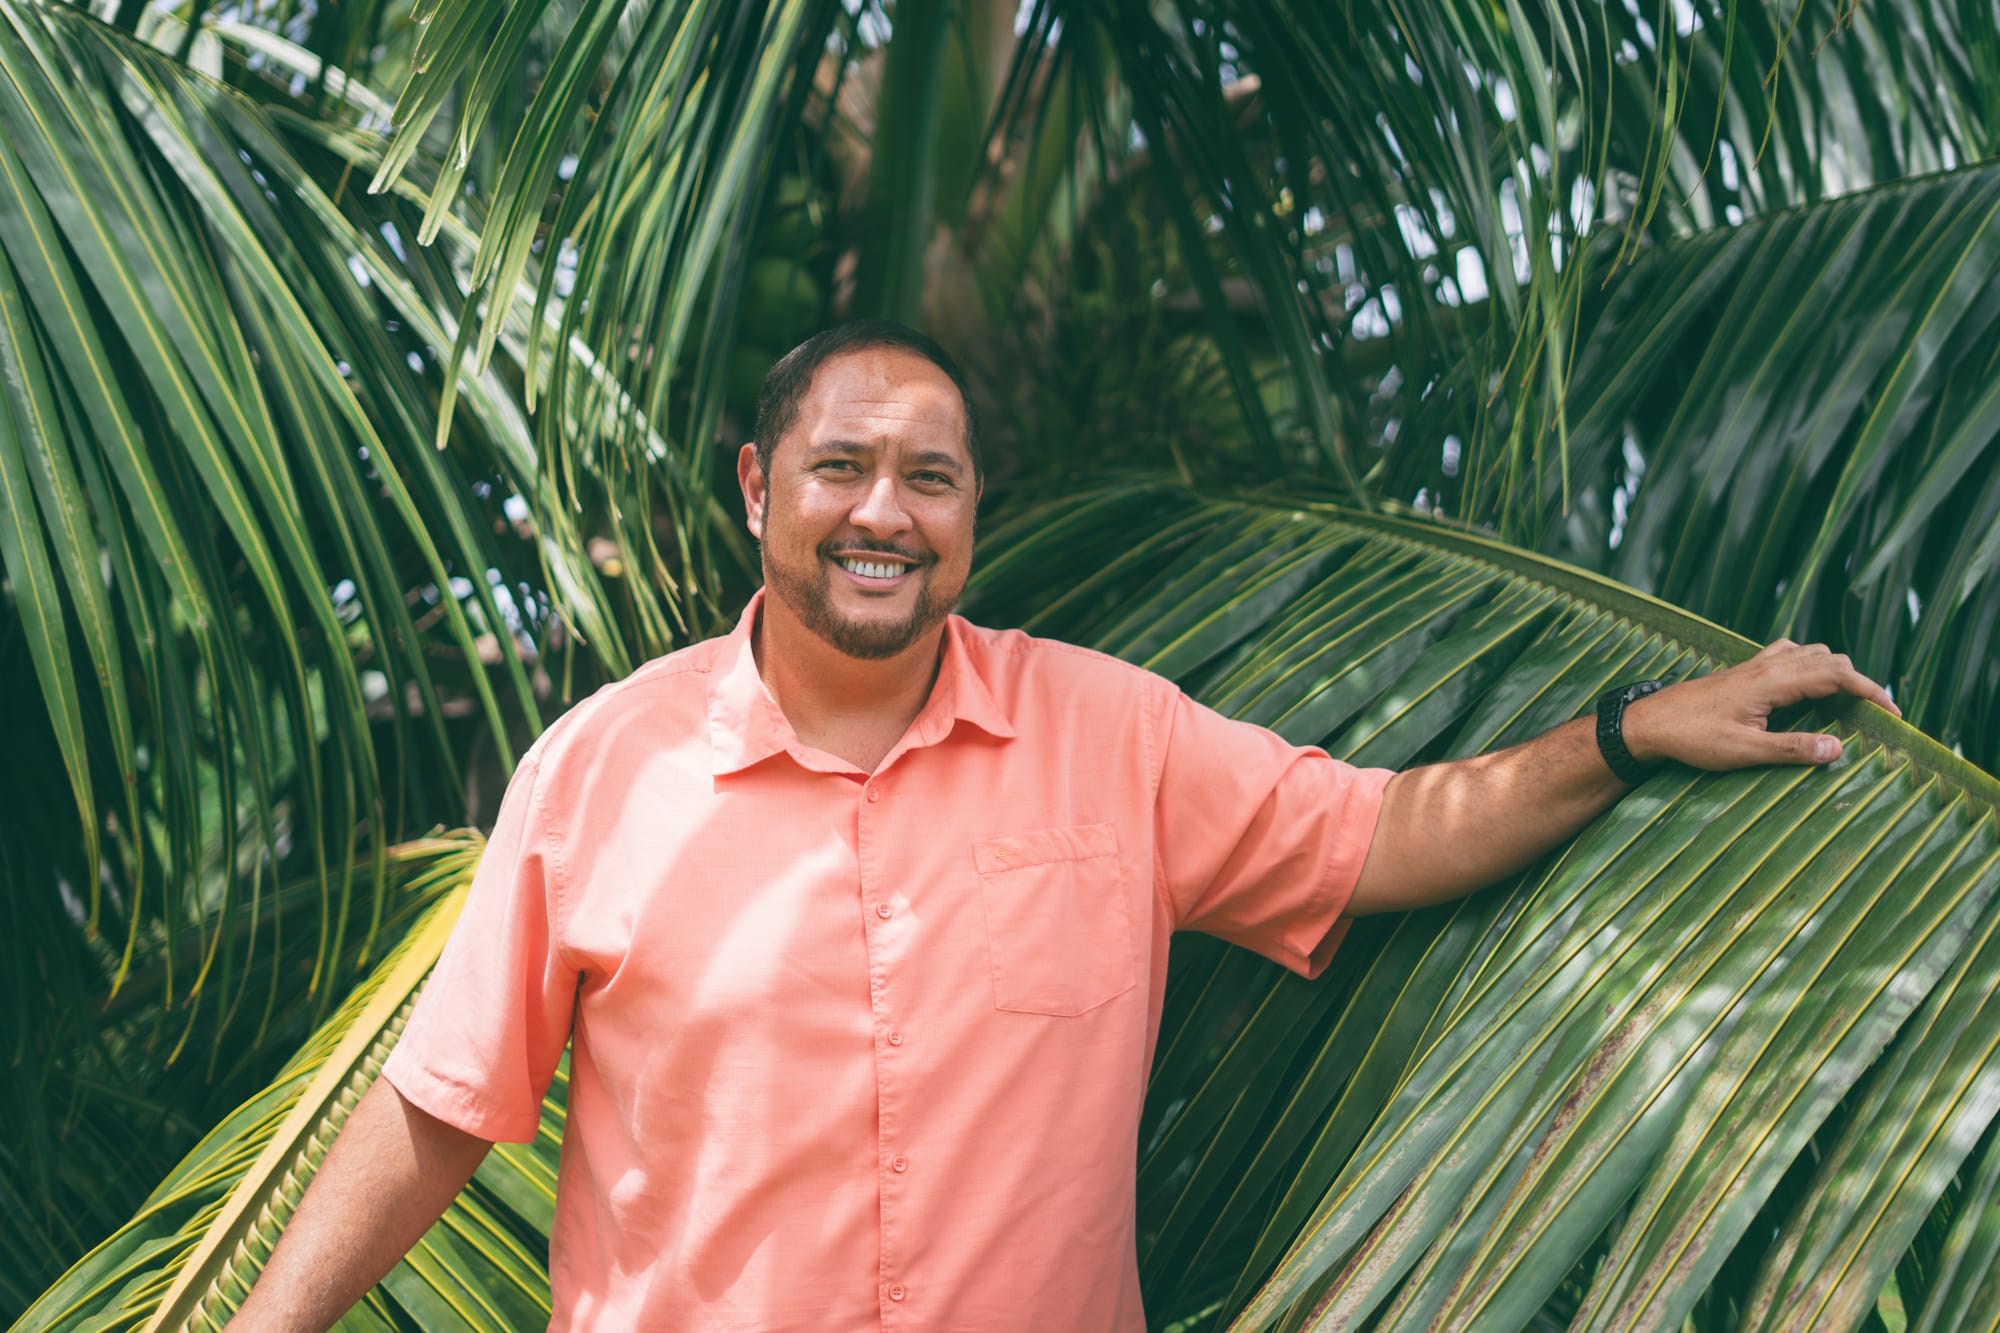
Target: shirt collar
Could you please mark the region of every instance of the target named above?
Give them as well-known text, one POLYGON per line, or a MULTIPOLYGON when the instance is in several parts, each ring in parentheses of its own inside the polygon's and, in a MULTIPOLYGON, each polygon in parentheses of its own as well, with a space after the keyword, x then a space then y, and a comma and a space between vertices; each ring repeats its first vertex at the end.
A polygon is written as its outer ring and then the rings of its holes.
MULTIPOLYGON (((708 680, 708 709, 713 771, 717 777, 740 772, 780 752, 799 756, 804 747, 765 684, 757 668, 751 637, 766 594, 759 588, 722 645, 708 680)), ((968 623, 955 614, 947 619, 940 669, 930 696, 896 751, 940 742, 962 721, 1001 741, 1015 737, 1015 728, 992 693, 981 671, 983 653, 968 623)))

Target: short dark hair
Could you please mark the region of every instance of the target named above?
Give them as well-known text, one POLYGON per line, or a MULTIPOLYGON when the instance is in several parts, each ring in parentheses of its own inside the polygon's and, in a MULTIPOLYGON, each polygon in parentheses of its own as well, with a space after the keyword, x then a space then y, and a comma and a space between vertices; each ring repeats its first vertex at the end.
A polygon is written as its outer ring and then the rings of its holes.
POLYGON ((965 441, 976 481, 984 477, 975 410, 965 377, 949 354, 932 338, 899 322, 883 319, 859 319, 816 333, 779 359, 767 374, 759 392, 753 438, 759 467, 767 476, 776 443, 796 424, 800 406, 820 365, 843 354, 879 348, 899 348, 912 352, 931 362, 951 380, 960 394, 965 423, 965 441))

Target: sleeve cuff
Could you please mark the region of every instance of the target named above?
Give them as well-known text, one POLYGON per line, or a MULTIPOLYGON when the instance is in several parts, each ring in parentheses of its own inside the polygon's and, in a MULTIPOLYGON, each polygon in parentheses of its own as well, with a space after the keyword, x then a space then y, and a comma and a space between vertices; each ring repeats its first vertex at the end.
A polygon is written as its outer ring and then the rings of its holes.
POLYGON ((528 1143, 534 1139, 540 1131, 540 1105, 525 1117, 517 1109, 507 1110, 496 1107, 484 1093, 423 1066, 399 1044, 384 1064, 380 1077, 387 1079, 406 1100, 429 1115, 464 1132, 494 1142, 528 1143))
POLYGON ((1365 827, 1370 831, 1367 839, 1343 839, 1335 855, 1329 857, 1315 898, 1323 906, 1317 917, 1328 922, 1318 941, 1300 959, 1293 969, 1310 980, 1321 976, 1347 932, 1350 921, 1343 915, 1354 891, 1373 840, 1388 783, 1395 775, 1394 769, 1356 769, 1345 799, 1350 807, 1341 821, 1349 827, 1365 827))

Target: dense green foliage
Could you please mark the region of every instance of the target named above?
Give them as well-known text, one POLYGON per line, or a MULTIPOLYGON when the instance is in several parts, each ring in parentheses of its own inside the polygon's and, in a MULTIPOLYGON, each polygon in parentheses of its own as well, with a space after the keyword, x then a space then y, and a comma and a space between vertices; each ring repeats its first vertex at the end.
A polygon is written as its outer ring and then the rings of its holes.
MULTIPOLYGON (((1324 571, 1232 604, 1227 651, 1175 648, 1165 629, 1208 567, 1146 593, 1139 551, 1170 568, 1201 522, 1267 534, 1212 572, 1239 580, 1286 567, 1275 519, 1187 498, 1261 486, 1465 525, 1618 579, 1745 635, 1835 638, 1896 692, 1912 722, 1980 767, 2000 766, 2000 166, 2000 37, 1991 5, 1945 0, 1884 5, 1239 3, 482 0, 181 6, 0 0, 0 722, 12 745, 0 866, 8 1081, 0 1099, 0 1310, 18 1310, 131 1213, 202 1133, 266 1084, 404 932, 406 839, 488 814, 518 746, 581 691, 722 623, 755 581, 727 463, 769 356, 829 317, 884 312, 924 323, 967 361, 989 430, 988 611, 1106 644, 1250 708, 1249 680, 1285 669, 1287 616, 1340 590, 1324 571), (1036 509, 1116 468, 1128 503, 1036 509), (1160 625, 1107 623, 1105 606, 1145 594, 1160 625)), ((1911 941, 1896 991, 1854 1020, 1862 1047, 1788 1046, 1803 1100, 1731 1179, 1755 1181, 1670 1294, 1705 1325, 1777 1310, 1842 1255, 1831 1310, 1864 1311, 1884 1284, 1978 1305, 1995 1183, 1991 1090, 1919 1092, 1986 1062, 1952 997, 1992 988, 1978 873, 1940 879, 1960 915, 1911 941), (1866 1184, 1913 1162, 1915 1185, 1866 1184)), ((1327 1122, 1354 1140, 1312 1157, 1277 1112, 1320 1044, 1408 1092, 1461 1040, 1515 1053, 1604 1039, 1548 1015, 1489 1035, 1450 1023, 1370 1062, 1343 1032, 1345 990, 1284 999, 1289 1046, 1230 1044, 1258 986, 1191 949, 1161 1077, 1220 1108, 1200 1130, 1294 1193, 1217 1199, 1183 1172, 1169 1113, 1150 1171, 1148 1286, 1162 1316, 1249 1294, 1324 1190, 1357 1190, 1342 1163, 1422 1115, 1383 1095, 1327 1122)), ((1511 1157, 1462 1189, 1488 1210, 1446 1223, 1411 1196, 1426 1250, 1331 1231, 1286 1302, 1347 1262, 1379 1274, 1339 1300, 1396 1299, 1399 1319, 1501 1299, 1561 1321, 1579 1307, 1578 1263, 1641 1275, 1661 1250, 1629 1207, 1672 1221, 1701 1206, 1702 1174, 1594 1173, 1496 1291, 1454 1290, 1455 1272, 1532 1230, 1542 1161, 1511 1157)), ((1572 712, 1615 655, 1554 669, 1529 649, 1556 610, 1499 612, 1434 580, 1412 582, 1397 650, 1471 690, 1550 689, 1549 719, 1572 712)), ((1973 793, 1991 780, 1898 730, 1840 780, 1898 793, 1921 770, 1973 793)), ((1384 727, 1398 762, 1489 744, 1471 696, 1384 727)), ((1531 914, 1561 894, 1561 867, 1462 916, 1531 914)), ((1353 954, 1374 978, 1433 923, 1416 920, 1353 954)), ((1776 953, 1726 954, 1752 1011, 1776 953)), ((1354 718, 1322 702, 1297 738, 1335 743, 1354 718)), ((1654 1121, 1663 1161, 1708 1131, 1654 1121)), ((1659 920, 1731 891, 1696 877, 1659 920)))

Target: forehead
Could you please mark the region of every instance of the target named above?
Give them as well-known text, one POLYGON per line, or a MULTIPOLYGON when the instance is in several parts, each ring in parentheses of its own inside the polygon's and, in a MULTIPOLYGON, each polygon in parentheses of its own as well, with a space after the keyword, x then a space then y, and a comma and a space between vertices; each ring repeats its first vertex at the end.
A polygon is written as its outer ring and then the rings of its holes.
POLYGON ((860 443, 920 443, 929 448, 946 448, 966 459, 964 408, 957 387, 941 369, 922 356, 903 348, 870 348, 841 354, 818 367, 800 403, 795 426, 784 439, 795 438, 803 445, 839 440, 860 443))

